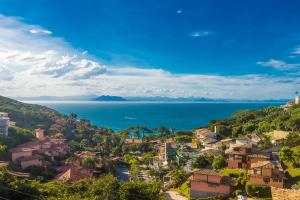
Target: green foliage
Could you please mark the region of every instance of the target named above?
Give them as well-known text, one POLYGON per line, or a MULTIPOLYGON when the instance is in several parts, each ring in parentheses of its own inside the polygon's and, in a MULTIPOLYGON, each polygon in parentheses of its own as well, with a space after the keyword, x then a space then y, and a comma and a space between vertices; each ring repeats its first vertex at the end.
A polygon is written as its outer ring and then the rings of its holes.
POLYGON ((9 135, 7 136, 0 135, 0 144, 2 144, 6 145, 8 149, 14 147, 18 145, 29 141, 34 138, 34 136, 32 132, 28 130, 16 127, 10 127, 9 130, 9 135))
POLYGON ((261 138, 263 139, 259 142, 259 147, 263 149, 269 148, 272 147, 271 139, 270 136, 265 135, 261 138))
POLYGON ((179 168, 181 169, 175 169, 169 172, 168 175, 172 178, 170 179, 174 182, 175 186, 178 186, 182 184, 187 179, 188 175, 183 169, 184 168, 179 168))
POLYGON ((0 144, 0 160, 7 160, 8 159, 7 146, 4 144, 0 144))
POLYGON ((285 110, 279 107, 273 107, 263 108, 259 110, 244 110, 233 113, 231 117, 226 119, 220 120, 215 120, 211 121, 208 125, 209 129, 213 130, 214 125, 218 127, 217 133, 220 138, 231 136, 234 138, 251 132, 262 133, 268 132, 273 130, 296 131, 300 131, 300 106, 297 105, 287 110, 285 110))
POLYGON ((32 130, 38 127, 36 126, 38 125, 44 128, 49 128, 56 120, 57 119, 62 117, 58 112, 49 108, 43 106, 30 104, 21 103, 21 102, 15 100, 0 96, 0 111, 8 113, 10 118, 14 121, 16 122, 17 126, 28 129, 32 130))
POLYGON ((245 188, 246 183, 247 181, 246 170, 244 169, 230 169, 226 168, 226 169, 221 170, 221 173, 225 176, 229 176, 233 178, 233 185, 235 188, 243 191, 245 188))
POLYGON ((143 162, 145 164, 149 164, 149 162, 153 159, 154 155, 155 154, 151 152, 147 152, 143 154, 142 154, 141 158, 141 162, 143 162))
POLYGON ((218 155, 220 156, 214 157, 212 164, 213 169, 220 169, 226 167, 227 164, 226 159, 223 155, 218 155))
POLYGON ((190 143, 192 140, 192 136, 188 135, 178 135, 180 136, 176 136, 174 139, 179 143, 190 143))
POLYGON ((187 198, 191 197, 190 196, 190 182, 189 180, 185 182, 179 187, 179 193, 187 198))
POLYGON ((32 177, 36 177, 40 176, 47 180, 53 179, 55 177, 56 171, 54 168, 48 168, 50 167, 46 168, 41 166, 31 166, 27 168, 26 167, 25 171, 31 174, 32 177))
POLYGON ((266 186, 258 185, 252 185, 248 182, 245 187, 246 191, 249 196, 263 198, 267 198, 271 197, 271 191, 270 187, 266 186))
POLYGON ((201 155, 198 157, 194 160, 193 159, 192 166, 194 168, 209 168, 211 166, 213 159, 213 157, 209 156, 203 156, 201 155))
POLYGON ((135 181, 133 182, 124 182, 121 184, 119 192, 120 196, 120 200, 138 200, 142 199, 145 200, 156 200, 161 199, 161 196, 160 191, 162 187, 161 183, 158 181, 151 182, 149 183, 139 181, 135 181))
POLYGON ((3 167, 0 171, 0 193, 2 198, 13 199, 23 199, 27 200, 38 199, 49 199, 53 200, 59 199, 61 200, 66 199, 75 200, 79 199, 94 200, 133 200, 138 199, 153 200, 157 200, 161 199, 161 191, 162 187, 161 183, 157 181, 149 182, 140 181, 126 182, 119 182, 116 178, 111 175, 103 176, 97 179, 85 179, 71 183, 66 183, 54 181, 50 181, 46 183, 27 179, 18 179, 8 174, 6 170, 3 167))
POLYGON ((291 162, 289 163, 294 163, 295 161, 294 162, 293 150, 290 148, 286 146, 284 148, 283 146, 279 152, 280 158, 282 161, 291 162))

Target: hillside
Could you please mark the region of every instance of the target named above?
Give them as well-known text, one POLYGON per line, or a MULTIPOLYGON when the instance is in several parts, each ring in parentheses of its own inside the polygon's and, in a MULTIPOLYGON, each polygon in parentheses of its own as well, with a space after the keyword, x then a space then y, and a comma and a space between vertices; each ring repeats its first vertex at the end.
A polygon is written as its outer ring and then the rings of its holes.
POLYGON ((56 111, 52 109, 48 108, 44 106, 29 104, 23 103, 6 97, 0 96, 0 112, 7 112, 12 120, 15 121, 17 126, 28 129, 32 130, 38 126, 41 126, 45 128, 48 128, 53 124, 59 119, 63 117, 63 116, 56 111))
POLYGON ((213 120, 209 122, 208 126, 212 131, 214 126, 217 126, 218 130, 218 135, 221 137, 233 137, 233 138, 249 133, 255 132, 259 134, 275 130, 292 131, 300 132, 300 105, 296 105, 286 110, 280 107, 271 107, 263 108, 259 110, 243 110, 233 113, 231 117, 221 120, 213 120))

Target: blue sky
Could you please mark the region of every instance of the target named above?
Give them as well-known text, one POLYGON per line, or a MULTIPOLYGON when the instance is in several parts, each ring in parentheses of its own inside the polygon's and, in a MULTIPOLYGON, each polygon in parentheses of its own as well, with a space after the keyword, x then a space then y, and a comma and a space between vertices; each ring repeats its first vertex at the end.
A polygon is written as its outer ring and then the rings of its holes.
POLYGON ((3 49, 2 61, 0 69, 8 75, 2 75, 3 94, 11 93, 23 96, 56 95, 109 94, 127 96, 197 96, 213 98, 280 98, 291 97, 296 90, 300 90, 300 22, 299 1, 253 0, 244 1, 236 0, 184 0, 125 0, 84 0, 63 1, 55 0, 1 0, 0 10, 2 21, 0 25, 4 33, 0 34, 0 42, 9 48, 3 49), (11 84, 24 86, 23 81, 27 84, 22 91, 13 88, 11 84), (15 79, 18 74, 24 76, 23 80, 15 79), (26 41, 19 43, 23 36, 26 41), (48 82, 40 83, 41 78, 48 82), (46 64, 39 60, 47 60, 46 64))

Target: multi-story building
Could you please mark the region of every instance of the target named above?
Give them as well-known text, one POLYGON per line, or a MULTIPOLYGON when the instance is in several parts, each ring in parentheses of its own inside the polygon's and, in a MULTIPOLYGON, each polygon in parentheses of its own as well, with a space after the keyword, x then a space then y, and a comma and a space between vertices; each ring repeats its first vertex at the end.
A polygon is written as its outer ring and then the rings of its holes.
POLYGON ((169 141, 162 144, 159 149, 158 155, 159 161, 164 165, 162 166, 167 166, 171 160, 176 160, 177 151, 179 147, 179 144, 169 141))
POLYGON ((250 183, 250 184, 255 185, 261 185, 277 187, 282 188, 284 187, 284 182, 285 178, 283 170, 279 161, 271 162, 273 161, 257 161, 259 162, 252 163, 249 171, 250 183))
POLYGON ((226 155, 228 155, 229 156, 228 161, 228 168, 234 169, 237 168, 245 168, 245 170, 248 166, 248 157, 246 157, 252 153, 252 144, 233 144, 229 146, 231 147, 225 151, 226 155))
POLYGON ((225 196, 229 196, 232 190, 231 183, 231 178, 226 176, 222 176, 222 175, 212 170, 208 169, 202 169, 195 171, 190 178, 190 198, 193 199, 202 198, 206 198, 220 195, 225 196))

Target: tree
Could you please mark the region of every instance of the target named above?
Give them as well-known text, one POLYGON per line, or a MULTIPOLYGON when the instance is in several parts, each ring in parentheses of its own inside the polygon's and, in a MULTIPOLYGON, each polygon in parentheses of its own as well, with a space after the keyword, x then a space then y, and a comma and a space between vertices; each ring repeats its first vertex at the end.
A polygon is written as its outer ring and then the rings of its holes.
POLYGON ((148 153, 144 153, 141 157, 141 161, 146 164, 149 164, 152 159, 153 159, 154 155, 152 152, 146 152, 148 153))
POLYGON ((0 160, 6 160, 8 156, 7 153, 7 146, 4 144, 0 144, 0 160))
POLYGON ((272 146, 271 137, 267 135, 264 135, 262 139, 259 143, 259 147, 263 149, 270 148, 272 146))
POLYGON ((100 179, 95 179, 88 188, 88 195, 91 199, 98 200, 118 200, 119 198, 118 190, 119 190, 120 185, 116 177, 115 177, 111 175, 106 175, 99 178, 100 179))
POLYGON ((208 168, 206 167, 211 166, 212 162, 212 158, 211 157, 203 156, 200 155, 199 157, 192 162, 192 167, 195 168, 208 168))
POLYGON ((213 159, 212 165, 213 169, 220 169, 226 167, 226 163, 227 165, 225 157, 221 155, 218 156, 213 159))
POLYGON ((185 171, 184 172, 183 168, 181 168, 177 170, 172 170, 168 175, 170 176, 172 181, 174 181, 175 185, 175 186, 179 186, 180 185, 187 179, 187 175, 185 171))
POLYGON ((98 161, 99 160, 95 157, 86 157, 88 158, 84 158, 82 161, 82 164, 88 168, 90 169, 94 169, 95 168, 98 161))
POLYGON ((290 148, 286 146, 284 148, 283 146, 279 152, 280 158, 283 161, 294 163, 293 150, 290 148))
POLYGON ((297 164, 300 165, 300 148, 299 147, 295 149, 294 152, 294 160, 297 160, 297 164))
POLYGON ((192 140, 192 136, 186 135, 178 135, 180 136, 176 136, 175 139, 178 143, 190 143, 192 140))
POLYGON ((80 147, 83 148, 87 148, 88 144, 89 144, 89 140, 87 139, 83 139, 80 143, 80 147))

